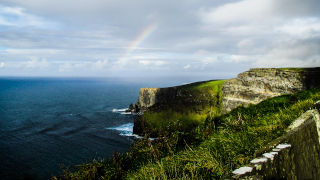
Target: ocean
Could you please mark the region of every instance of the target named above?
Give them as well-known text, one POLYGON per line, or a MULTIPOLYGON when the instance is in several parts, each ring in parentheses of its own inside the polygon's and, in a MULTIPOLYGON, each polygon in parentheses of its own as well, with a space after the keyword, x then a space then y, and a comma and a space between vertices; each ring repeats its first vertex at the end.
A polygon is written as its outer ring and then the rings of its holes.
POLYGON ((72 167, 75 165, 92 161, 93 159, 108 158, 112 156, 113 152, 124 152, 128 150, 130 145, 136 138, 132 136, 133 116, 122 111, 131 104, 136 102, 139 94, 139 88, 148 84, 140 83, 130 83, 113 80, 101 79, 49 78, 0 78, 0 175, 1 179, 18 179, 22 178, 43 179, 48 179, 53 175, 57 175, 61 173, 61 167, 72 167))

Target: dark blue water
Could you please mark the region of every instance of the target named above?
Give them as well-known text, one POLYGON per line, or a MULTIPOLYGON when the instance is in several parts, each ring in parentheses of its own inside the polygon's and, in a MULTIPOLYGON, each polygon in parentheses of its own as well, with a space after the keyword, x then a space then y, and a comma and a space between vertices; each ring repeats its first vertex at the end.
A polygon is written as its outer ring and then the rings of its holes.
POLYGON ((71 79, 61 78, 57 79, 47 78, 2 78, 0 80, 0 179, 21 179, 24 177, 31 177, 34 179, 48 179, 53 175, 61 174, 61 164, 65 167, 72 167, 78 164, 89 162, 95 159, 111 157, 114 151, 120 152, 124 152, 128 150, 130 145, 136 139, 132 136, 133 116, 125 114, 120 110, 127 107, 131 103, 135 103, 138 98, 139 88, 144 87, 162 87, 182 84, 197 80, 190 78, 166 78, 142 80, 140 79, 131 80, 99 79, 71 79))
POLYGON ((0 78, 0 179, 14 179, 31 176, 38 179, 46 179, 61 172, 60 165, 70 166, 82 163, 88 162, 94 159, 111 157, 114 151, 123 152, 127 151, 130 145, 134 141, 134 137, 125 136, 132 127, 133 117, 129 115, 122 114, 112 110, 117 109, 126 108, 131 103, 137 102, 139 89, 143 84, 114 81, 99 79, 51 79, 31 78, 27 79, 11 78, 0 78), (125 133, 121 132, 123 129, 125 133))

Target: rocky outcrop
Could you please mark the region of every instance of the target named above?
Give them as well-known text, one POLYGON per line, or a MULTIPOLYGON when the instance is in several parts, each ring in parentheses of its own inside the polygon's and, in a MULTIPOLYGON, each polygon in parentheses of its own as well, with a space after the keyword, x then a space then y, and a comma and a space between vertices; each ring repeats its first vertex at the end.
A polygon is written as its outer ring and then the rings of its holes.
POLYGON ((300 91, 312 88, 320 85, 320 68, 305 68, 301 69, 287 68, 256 68, 239 74, 237 78, 228 80, 224 85, 222 89, 223 96, 222 99, 222 113, 226 113, 237 107, 241 105, 246 106, 250 104, 256 104, 268 98, 290 93, 294 93, 300 91))
POLYGON ((139 94, 138 104, 141 109, 141 110, 145 110, 150 107, 156 104, 164 104, 174 102, 174 101, 177 97, 177 87, 171 87, 167 88, 141 88, 139 94))
POLYGON ((264 148, 256 152, 256 158, 251 161, 249 165, 240 168, 233 171, 233 178, 238 179, 320 179, 320 118, 319 111, 320 103, 318 102, 313 110, 308 111, 290 125, 286 134, 272 142, 264 148))

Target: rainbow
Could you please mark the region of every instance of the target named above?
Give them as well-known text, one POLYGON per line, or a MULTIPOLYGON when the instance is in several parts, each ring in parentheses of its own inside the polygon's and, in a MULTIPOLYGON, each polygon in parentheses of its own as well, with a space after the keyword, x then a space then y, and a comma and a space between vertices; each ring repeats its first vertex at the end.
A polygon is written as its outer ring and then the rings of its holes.
POLYGON ((144 28, 142 32, 135 38, 135 40, 131 42, 124 54, 118 61, 119 64, 125 64, 127 60, 127 58, 143 41, 147 38, 157 29, 158 25, 158 23, 153 23, 144 28))

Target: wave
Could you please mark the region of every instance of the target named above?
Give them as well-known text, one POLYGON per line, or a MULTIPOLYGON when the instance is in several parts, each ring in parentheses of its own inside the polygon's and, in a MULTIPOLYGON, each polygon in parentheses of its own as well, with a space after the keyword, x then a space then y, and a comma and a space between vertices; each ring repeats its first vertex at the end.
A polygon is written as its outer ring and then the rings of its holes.
POLYGON ((112 112, 125 112, 129 109, 127 108, 124 108, 120 109, 113 109, 112 112))
MULTIPOLYGON (((143 138, 143 137, 136 134, 133 134, 133 128, 134 124, 132 123, 127 123, 119 126, 106 128, 106 129, 119 131, 121 133, 118 135, 132 137, 139 138, 137 139, 143 138)), ((152 141, 158 138, 147 138, 152 141)))
POLYGON ((133 136, 133 123, 127 123, 119 126, 106 128, 106 129, 120 131, 120 135, 125 136, 133 136))

